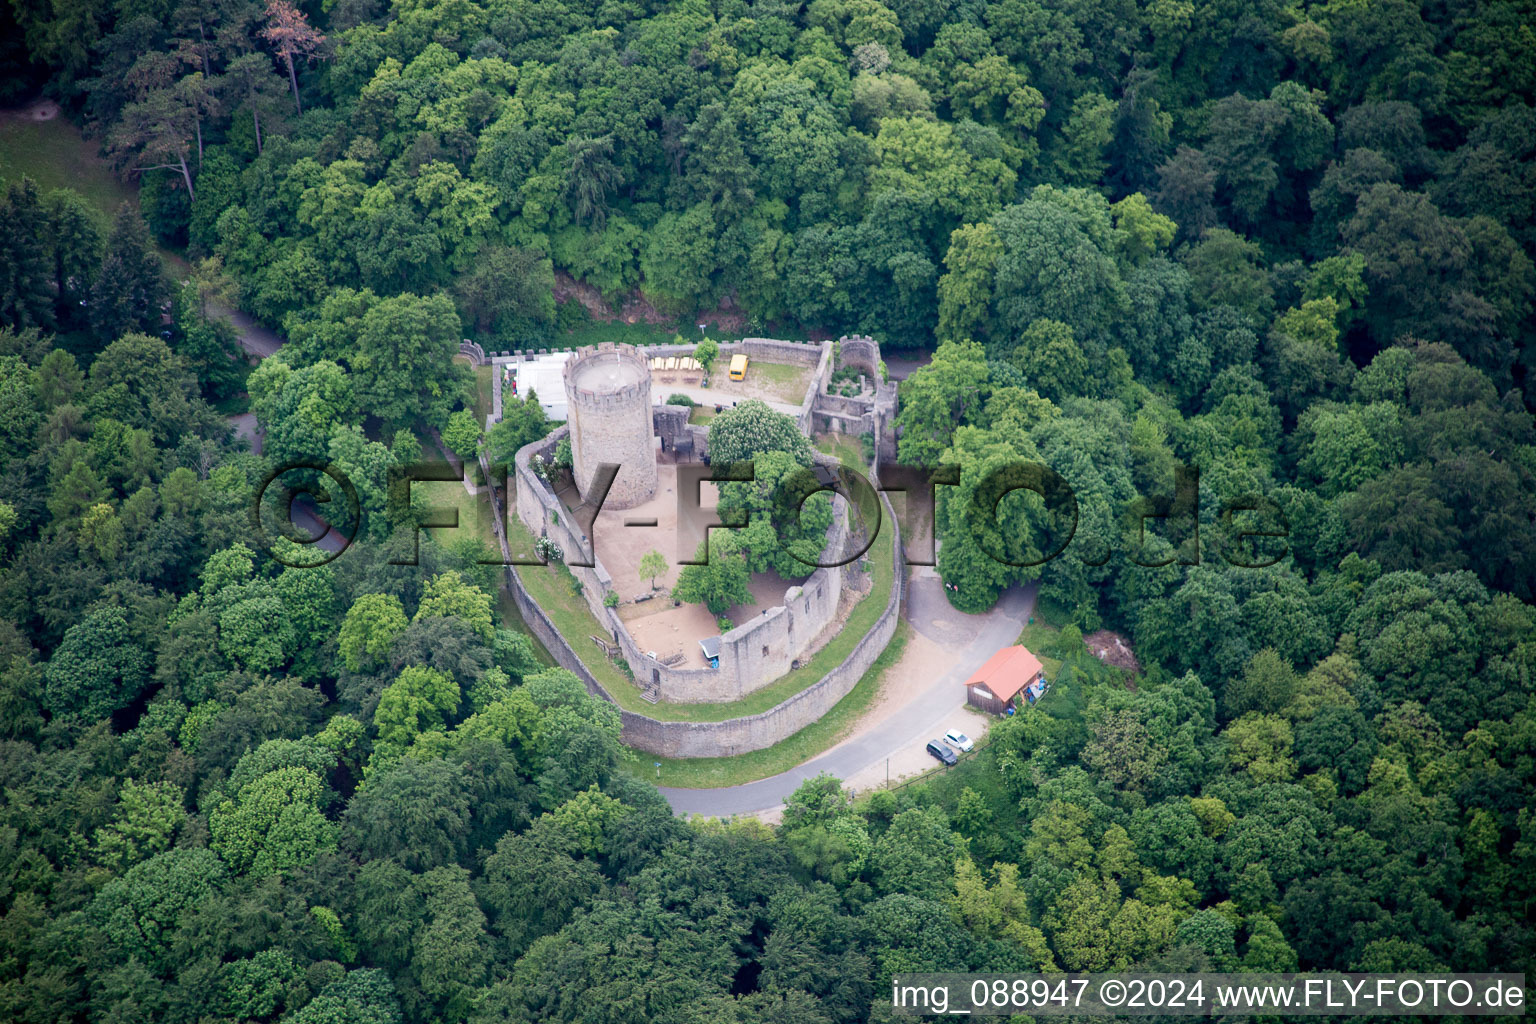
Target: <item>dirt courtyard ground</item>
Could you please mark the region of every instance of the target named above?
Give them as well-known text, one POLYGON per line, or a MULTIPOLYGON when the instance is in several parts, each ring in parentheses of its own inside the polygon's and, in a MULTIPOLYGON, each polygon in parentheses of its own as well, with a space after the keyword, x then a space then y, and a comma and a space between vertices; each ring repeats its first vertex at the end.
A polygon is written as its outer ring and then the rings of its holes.
MULTIPOLYGON (((720 632, 713 615, 703 605, 686 603, 674 608, 669 592, 679 576, 679 555, 692 556, 692 548, 685 552, 678 551, 676 467, 666 462, 658 465, 657 494, 648 502, 624 511, 602 510, 595 526, 599 559, 610 574, 621 603, 617 611, 642 651, 655 651, 661 660, 678 653, 685 655, 682 667, 699 668, 707 666, 697 642, 720 632), (667 561, 667 571, 656 578, 655 598, 637 603, 634 597, 651 593, 651 581, 638 575, 639 562, 648 551, 657 549, 667 561), (626 521, 656 519, 656 527, 625 526, 626 521)), ((790 585, 772 573, 754 573, 748 586, 755 603, 731 608, 725 613, 738 626, 769 608, 782 604, 784 592, 790 585)), ((704 508, 712 508, 717 497, 714 486, 704 483, 700 500, 704 508)))
POLYGON ((672 393, 685 393, 700 403, 719 403, 728 408, 732 403, 748 399, 759 399, 767 402, 799 406, 803 400, 815 367, 755 360, 750 362, 745 381, 731 381, 728 375, 729 359, 723 355, 716 361, 708 389, 688 384, 680 374, 667 374, 659 370, 653 373, 652 388, 655 401, 664 401, 672 393))

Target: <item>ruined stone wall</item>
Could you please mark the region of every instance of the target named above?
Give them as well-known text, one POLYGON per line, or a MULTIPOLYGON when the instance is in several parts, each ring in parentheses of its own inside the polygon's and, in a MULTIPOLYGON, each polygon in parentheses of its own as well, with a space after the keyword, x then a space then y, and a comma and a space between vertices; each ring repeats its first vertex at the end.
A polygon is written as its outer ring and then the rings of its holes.
MULTIPOLYGON (((591 541, 546 483, 532 469, 533 455, 542 455, 547 463, 569 427, 560 427, 545 438, 524 447, 515 455, 514 475, 518 516, 534 537, 545 537, 562 548, 567 567, 582 584, 582 598, 630 667, 638 686, 654 685, 662 700, 678 703, 725 702, 735 700, 773 682, 792 669, 818 632, 835 614, 843 582, 842 567, 818 568, 799 586, 786 590, 786 602, 793 605, 772 607, 723 635, 718 669, 663 666, 639 648, 615 609, 604 606, 601 599, 614 586, 610 573, 603 567, 600 549, 592 559, 591 541), (579 559, 595 562, 590 568, 572 564, 579 559)), ((825 552, 842 552, 847 544, 847 525, 840 506, 829 531, 825 552)), ((819 461, 836 461, 817 453, 819 461)), ((590 641, 582 637, 572 639, 577 644, 590 641)))
POLYGON ((879 344, 870 336, 845 336, 839 339, 836 370, 851 366, 865 375, 874 391, 856 399, 826 392, 830 371, 823 380, 814 398, 810 423, 814 431, 856 435, 871 434, 875 437, 880 459, 895 459, 894 423, 897 405, 897 384, 881 380, 879 369, 881 360, 879 344))
MULTIPOLYGON (((693 449, 693 436, 688 432, 690 408, 685 406, 660 404, 653 407, 652 422, 653 433, 661 440, 661 452, 680 453, 685 456, 691 456, 693 449)), ((690 461, 685 457, 681 461, 690 461)))
MULTIPOLYGON (((772 708, 759 714, 711 723, 663 721, 626 711, 621 713, 623 742, 640 750, 666 757, 711 757, 732 756, 772 746, 818 720, 852 690, 889 643, 897 627, 904 588, 904 568, 899 534, 892 545, 894 580, 887 603, 880 616, 845 659, 815 683, 772 708)), ((884 529, 896 529, 894 516, 886 503, 884 529)))
MULTIPOLYGON (((669 757, 708 757, 729 756, 772 746, 818 720, 855 686, 889 643, 898 624, 905 574, 899 532, 892 538, 893 584, 885 609, 847 657, 817 682, 765 712, 719 722, 699 723, 665 721, 622 709, 622 742, 642 751, 669 757)), ((557 663, 573 672, 595 696, 613 700, 582 663, 572 645, 586 642, 586 638, 567 638, 558 631, 509 566, 503 582, 533 635, 547 648, 557 663)), ((557 512, 558 502, 527 465, 534 451, 551 451, 563 435, 563 429, 519 451, 515 461, 519 516, 536 536, 542 531, 556 537, 569 530, 557 512)), ((883 529, 897 531, 896 520, 884 496, 883 529)), ((578 578, 587 574, 594 584, 600 581, 594 571, 577 568, 578 578)), ((505 534, 498 529, 504 554, 508 551, 505 534)), ((592 587, 583 589, 591 604, 592 587)), ((601 609, 612 616, 613 609, 601 609)))
POLYGON ((839 339, 838 348, 839 354, 836 369, 852 367, 866 375, 873 385, 880 380, 878 367, 881 360, 879 345, 871 336, 845 336, 839 339))

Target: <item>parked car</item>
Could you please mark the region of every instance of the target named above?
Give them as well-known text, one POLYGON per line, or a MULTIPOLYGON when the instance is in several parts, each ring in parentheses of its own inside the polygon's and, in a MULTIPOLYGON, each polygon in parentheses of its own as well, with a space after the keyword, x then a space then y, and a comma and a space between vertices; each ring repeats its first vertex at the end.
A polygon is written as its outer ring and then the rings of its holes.
POLYGON ((936 740, 928 743, 926 748, 927 752, 947 766, 953 766, 959 761, 955 752, 942 742, 936 740))
POLYGON ((958 729, 952 729, 944 735, 943 739, 948 745, 961 752, 970 752, 974 747, 974 741, 958 729))

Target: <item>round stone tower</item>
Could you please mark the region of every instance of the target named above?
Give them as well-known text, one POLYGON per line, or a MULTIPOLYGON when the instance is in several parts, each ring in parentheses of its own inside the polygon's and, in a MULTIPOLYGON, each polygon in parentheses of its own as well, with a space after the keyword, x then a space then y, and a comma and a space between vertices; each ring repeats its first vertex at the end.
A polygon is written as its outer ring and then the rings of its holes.
POLYGON ((629 509, 650 499, 656 492, 657 472, 653 442, 651 379, 648 359, 632 345, 606 343, 578 350, 566 363, 563 370, 575 479, 579 493, 585 499, 599 463, 616 463, 620 468, 603 508, 629 509))

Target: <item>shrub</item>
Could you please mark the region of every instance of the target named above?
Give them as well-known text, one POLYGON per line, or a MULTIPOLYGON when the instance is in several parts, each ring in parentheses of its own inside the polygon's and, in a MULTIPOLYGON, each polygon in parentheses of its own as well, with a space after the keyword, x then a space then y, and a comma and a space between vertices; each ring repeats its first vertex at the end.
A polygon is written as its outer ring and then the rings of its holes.
POLYGON ((706 373, 710 371, 719 354, 719 345, 712 339, 705 337, 694 350, 694 358, 698 360, 706 373))
POLYGON ((563 551, 559 545, 544 537, 540 537, 535 542, 534 549, 537 556, 545 562, 554 563, 563 563, 563 551))
POLYGON ((569 331, 591 322, 591 315, 584 305, 576 298, 572 297, 557 303, 556 316, 556 325, 559 329, 569 331))

